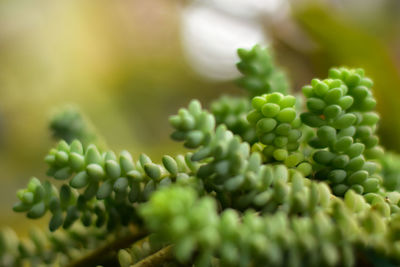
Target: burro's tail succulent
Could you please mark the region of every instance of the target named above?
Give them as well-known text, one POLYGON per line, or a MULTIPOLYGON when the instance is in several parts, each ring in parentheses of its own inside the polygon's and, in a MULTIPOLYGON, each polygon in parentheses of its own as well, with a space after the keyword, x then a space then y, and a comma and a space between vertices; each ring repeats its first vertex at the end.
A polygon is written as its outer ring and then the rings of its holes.
POLYGON ((384 155, 376 131, 379 117, 374 110, 376 104, 372 90, 373 83, 361 69, 332 68, 325 80, 314 79, 302 89, 303 95, 296 95, 291 91, 284 72, 276 66, 268 49, 257 45, 250 50, 240 49, 238 68, 243 75, 237 82, 248 94, 244 96, 224 96, 212 102, 210 110, 203 108, 199 101, 193 100, 169 119, 172 127, 171 139, 182 143, 190 151, 177 155, 165 155, 158 160, 142 154, 136 159, 127 151, 116 153, 93 141, 97 139, 94 131, 89 131, 84 117, 76 110, 71 117, 68 112, 61 113, 51 122, 55 137, 61 139, 45 158, 50 179, 31 178, 26 188, 17 192, 18 202, 13 206, 14 211, 24 213, 31 219, 45 217, 49 219, 48 230, 34 228, 27 239, 20 239, 10 227, 0 231, 0 266, 201 266, 253 266, 398 266, 400 262, 400 180, 399 156, 393 153, 384 155))

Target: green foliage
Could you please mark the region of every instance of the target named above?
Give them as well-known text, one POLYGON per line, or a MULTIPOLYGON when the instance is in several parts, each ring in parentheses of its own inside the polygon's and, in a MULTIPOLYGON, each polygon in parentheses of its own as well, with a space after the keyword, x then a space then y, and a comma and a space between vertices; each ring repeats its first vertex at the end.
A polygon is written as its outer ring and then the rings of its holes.
POLYGON ((69 145, 64 141, 60 141, 57 148, 51 149, 45 159, 49 166, 48 174, 58 180, 68 181, 58 190, 48 182, 42 183, 37 179, 33 177, 26 188, 18 192, 19 201, 14 207, 14 211, 27 213, 28 218, 38 218, 43 216, 48 210, 53 214, 49 224, 50 231, 54 231, 60 227, 68 228, 79 218, 85 226, 95 225, 99 228, 106 223, 109 230, 113 229, 119 225, 127 225, 132 222, 139 222, 136 213, 133 203, 146 201, 151 193, 159 187, 166 186, 172 182, 185 183, 193 182, 190 168, 197 168, 190 160, 191 154, 174 158, 166 155, 163 159, 164 166, 152 163, 151 159, 143 153, 135 164, 129 152, 123 150, 118 157, 111 151, 101 153, 95 145, 89 145, 85 150, 79 141, 75 140, 69 145))
MULTIPOLYGON (((280 92, 286 94, 289 90, 289 84, 286 75, 274 64, 272 56, 269 49, 256 45, 251 50, 239 49, 238 54, 241 60, 237 64, 238 70, 245 75, 238 80, 238 85, 248 92, 251 97, 274 92, 280 92)), ((224 96, 213 102, 211 106, 211 111, 214 116, 217 124, 225 124, 229 130, 240 137, 251 145, 257 141, 255 129, 251 126, 246 117, 251 108, 251 104, 246 97, 238 97, 224 96)))
POLYGON ((91 251, 103 243, 107 233, 104 229, 92 228, 86 228, 81 225, 77 225, 67 231, 59 231, 56 233, 47 233, 35 228, 31 230, 28 238, 24 239, 19 239, 14 231, 8 227, 0 231, 0 266, 42 266, 54 264, 66 265, 73 260, 91 251))
POLYGON ((306 104, 308 111, 301 114, 302 121, 307 125, 316 129, 316 137, 310 140, 309 144, 316 149, 313 158, 316 164, 317 173, 315 175, 318 179, 329 180, 332 184, 334 193, 341 196, 350 188, 359 193, 377 192, 382 178, 376 175, 376 162, 366 160, 380 158, 382 150, 377 146, 378 138, 375 134, 376 127, 379 117, 373 110, 376 104, 371 91, 372 81, 366 77, 361 69, 354 70, 332 68, 329 74, 329 78, 324 80, 314 79, 311 84, 303 87, 303 93, 307 99, 306 104))
POLYGON ((369 208, 364 199, 350 190, 344 200, 336 199, 330 202, 331 212, 319 211, 310 216, 302 217, 295 216, 291 217, 284 211, 279 211, 272 215, 263 216, 251 211, 241 214, 234 210, 228 209, 218 214, 216 201, 209 197, 197 198, 195 191, 186 188, 176 187, 169 187, 156 192, 149 201, 140 208, 140 212, 149 228, 159 234, 159 239, 175 244, 174 250, 176 258, 183 262, 193 258, 196 266, 210 266, 213 257, 218 257, 218 266, 318 266, 352 266, 356 260, 354 253, 355 245, 372 247, 378 251, 385 251, 389 253, 396 253, 396 248, 385 246, 386 239, 395 232, 400 222, 398 218, 392 220, 393 225, 386 227, 384 220, 374 209, 369 208))
POLYGON ((259 141, 264 145, 263 153, 267 161, 277 161, 284 162, 286 166, 291 167, 301 166, 300 169, 306 176, 310 174, 304 162, 304 154, 299 149, 301 141, 302 132, 300 128, 302 124, 296 112, 295 107, 296 97, 289 95, 284 96, 280 93, 273 93, 255 97, 252 100, 253 109, 247 116, 249 122, 255 127, 259 141))
POLYGON ((383 185, 387 190, 392 191, 396 191, 400 190, 400 156, 394 153, 389 153, 385 152, 384 156, 381 159, 381 166, 382 164, 381 174, 383 178, 383 185))
POLYGON ((251 96, 255 96, 275 92, 287 93, 289 89, 288 81, 284 73, 280 69, 276 67, 273 61, 272 56, 268 48, 263 47, 259 45, 255 45, 251 50, 241 49, 237 50, 241 61, 237 65, 238 70, 244 75, 238 80, 238 84, 243 88, 247 90, 251 96))
POLYGON ((269 51, 256 45, 252 50, 238 50, 241 61, 237 66, 244 75, 241 82, 253 98, 222 98, 213 103, 209 113, 196 99, 169 119, 173 128, 172 139, 182 142, 191 152, 176 156, 164 155, 159 165, 143 153, 135 162, 129 152, 123 151, 117 156, 113 151, 104 151, 94 144, 85 144, 83 140, 60 141, 56 147, 50 150, 45 160, 49 167, 47 174, 59 181, 58 185, 32 177, 26 189, 18 190, 14 210, 35 219, 51 213, 49 228, 51 232, 38 242, 36 236, 31 237, 27 245, 7 229, 0 233, 0 264, 7 266, 20 266, 27 261, 34 266, 54 265, 85 266, 113 266, 117 260, 123 266, 225 266, 352 266, 367 262, 400 263, 400 194, 398 190, 400 175, 398 155, 383 155, 375 132, 379 118, 374 112, 375 100, 371 92, 372 81, 365 77, 363 70, 332 69, 325 80, 314 79, 303 91, 307 110, 302 111, 294 96, 287 94, 285 87, 277 82, 281 72, 273 65, 269 51), (86 236, 79 242, 69 235, 79 225, 86 236), (59 232, 66 236, 61 245, 56 237, 59 232), (112 240, 105 244, 99 242, 100 237, 112 240), (55 232, 61 226, 66 229, 55 232))
POLYGON ((251 110, 251 106, 247 98, 243 97, 235 97, 224 96, 219 99, 213 102, 211 106, 211 111, 215 118, 217 124, 225 124, 227 128, 235 134, 241 136, 242 139, 250 144, 254 144, 257 140, 255 131, 254 127, 251 126, 246 117, 248 112, 251 110))
POLYGON ((57 112, 52 118, 50 122, 50 129, 53 137, 58 140, 64 140, 69 143, 76 139, 80 140, 83 144, 87 145, 91 143, 98 142, 100 141, 98 136, 95 132, 94 128, 86 118, 82 114, 77 108, 73 107, 65 107, 57 112))
MULTIPOLYGON (((190 142, 190 147, 199 149, 193 155, 190 160, 204 162, 197 171, 196 176, 203 181, 205 189, 210 192, 215 192, 223 207, 233 207, 242 210, 251 207, 259 209, 263 207, 268 210, 275 210, 281 204, 282 199, 289 198, 294 200, 301 198, 297 204, 307 206, 308 192, 303 192, 301 188, 296 189, 301 193, 291 190, 295 185, 291 185, 291 176, 297 176, 301 187, 303 178, 301 174, 297 173, 290 174, 286 166, 282 165, 274 167, 266 165, 262 165, 261 155, 257 152, 251 152, 249 145, 226 129, 225 125, 221 125, 214 129, 210 126, 214 126, 211 114, 201 108, 200 104, 196 101, 192 101, 189 105, 189 109, 181 109, 179 114, 190 114, 193 127, 184 129, 187 119, 178 115, 171 117, 171 121, 176 130, 172 136, 176 136, 179 132, 179 141, 184 141, 187 147, 190 142), (202 140, 195 143, 191 141, 192 136, 200 131, 197 129, 204 129, 197 136, 202 136, 202 140), (209 122, 205 123, 205 118, 209 118, 209 122), (275 190, 277 186, 281 191, 275 190), (209 127, 203 127, 205 124, 209 127)), ((308 170, 303 164, 298 170, 308 170)), ((296 212, 303 212, 302 207, 296 212)), ((291 210, 290 205, 287 206, 288 210, 291 210)))

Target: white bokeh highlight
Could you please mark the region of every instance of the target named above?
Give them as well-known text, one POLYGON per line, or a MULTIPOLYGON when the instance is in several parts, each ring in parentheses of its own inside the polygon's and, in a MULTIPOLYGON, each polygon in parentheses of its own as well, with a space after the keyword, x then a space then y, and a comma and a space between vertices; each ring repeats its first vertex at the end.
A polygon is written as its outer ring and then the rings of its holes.
POLYGON ((239 75, 234 64, 239 60, 236 54, 237 48, 249 48, 256 44, 268 44, 268 37, 264 27, 260 19, 263 16, 269 16, 272 14, 277 14, 287 10, 287 2, 282 0, 204 0, 202 1, 196 1, 184 7, 181 18, 181 30, 183 49, 189 65, 197 73, 206 78, 220 81, 233 79, 239 75))

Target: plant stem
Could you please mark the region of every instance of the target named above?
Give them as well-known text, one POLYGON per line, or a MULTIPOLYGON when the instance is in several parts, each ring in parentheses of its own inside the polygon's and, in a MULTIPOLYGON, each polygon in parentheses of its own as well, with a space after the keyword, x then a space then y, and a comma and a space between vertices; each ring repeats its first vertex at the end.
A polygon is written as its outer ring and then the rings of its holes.
POLYGON ((93 251, 74 261, 67 265, 67 267, 79 267, 96 266, 105 262, 112 260, 116 255, 119 249, 125 248, 148 235, 146 231, 139 229, 135 227, 131 227, 130 231, 125 237, 117 238, 111 242, 107 243, 93 251))
POLYGON ((172 248, 172 244, 168 246, 161 249, 155 253, 145 258, 130 267, 151 267, 162 266, 162 263, 165 263, 173 259, 172 248))

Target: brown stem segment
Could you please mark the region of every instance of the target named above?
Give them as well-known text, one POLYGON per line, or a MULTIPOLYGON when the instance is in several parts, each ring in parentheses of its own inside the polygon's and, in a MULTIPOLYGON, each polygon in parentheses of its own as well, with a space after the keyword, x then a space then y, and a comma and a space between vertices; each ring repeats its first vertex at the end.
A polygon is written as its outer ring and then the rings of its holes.
POLYGON ((116 257, 118 250, 125 248, 148 235, 146 231, 139 229, 135 227, 131 227, 131 231, 125 236, 114 240, 104 245, 76 260, 67 265, 67 267, 79 267, 96 266, 100 264, 109 262, 111 260, 116 257))
POLYGON ((162 266, 162 264, 167 262, 173 260, 172 245, 167 246, 161 249, 155 253, 145 258, 130 267, 151 267, 162 266))

